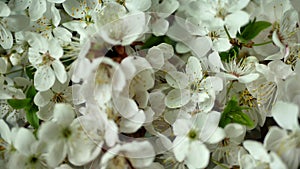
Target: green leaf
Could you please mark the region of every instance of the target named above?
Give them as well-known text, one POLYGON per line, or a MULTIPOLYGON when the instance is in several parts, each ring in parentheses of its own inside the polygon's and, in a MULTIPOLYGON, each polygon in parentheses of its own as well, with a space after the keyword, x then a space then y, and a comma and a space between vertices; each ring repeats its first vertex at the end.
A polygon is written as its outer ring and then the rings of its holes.
POLYGON ((249 109, 244 107, 239 106, 239 104, 236 98, 232 98, 232 99, 228 101, 226 106, 221 116, 220 123, 219 121, 219 126, 224 128, 227 124, 232 123, 237 123, 251 127, 254 125, 254 124, 250 117, 241 110, 245 109, 249 109))
POLYGON ((35 86, 31 86, 28 90, 26 94, 27 99, 28 98, 31 98, 33 101, 33 99, 37 92, 35 88, 33 87, 35 86))
POLYGON ((237 46, 233 46, 229 51, 225 52, 220 52, 219 54, 221 58, 222 61, 228 62, 233 58, 237 57, 239 53, 239 48, 237 46))
POLYGON ((25 68, 26 74, 30 79, 34 79, 34 74, 36 70, 34 67, 27 67, 25 68))
POLYGON ((159 44, 164 42, 163 36, 157 36, 159 37, 152 35, 146 40, 146 41, 142 47, 140 48, 143 49, 147 49, 157 45, 159 45, 159 44))
POLYGON ((146 49, 150 48, 154 46, 156 46, 162 43, 166 43, 171 45, 174 46, 176 45, 176 42, 172 40, 172 39, 167 36, 157 36, 151 35, 146 41, 142 47, 140 48, 142 49, 146 49))
POLYGON ((8 99, 7 101, 10 106, 15 109, 22 109, 28 106, 29 105, 31 105, 32 99, 28 98, 24 99, 8 99))
POLYGON ((36 113, 38 111, 38 107, 34 105, 32 105, 32 106, 25 109, 26 113, 26 119, 29 123, 32 126, 36 129, 39 128, 39 119, 36 113))
POLYGON ((254 20, 249 22, 248 24, 241 28, 241 34, 238 34, 237 36, 240 41, 244 43, 245 43, 253 39, 263 30, 271 26, 272 24, 270 22, 264 21, 256 21, 254 18, 254 20))
POLYGON ((231 116, 233 120, 232 122, 238 123, 244 125, 251 127, 255 124, 254 123, 248 115, 243 113, 239 113, 235 114, 232 114, 231 116))

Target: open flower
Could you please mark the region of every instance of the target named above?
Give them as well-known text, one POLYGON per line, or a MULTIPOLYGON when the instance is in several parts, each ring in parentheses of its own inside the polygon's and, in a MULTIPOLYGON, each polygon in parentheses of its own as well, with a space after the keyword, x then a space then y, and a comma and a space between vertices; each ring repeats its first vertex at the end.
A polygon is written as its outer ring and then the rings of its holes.
POLYGON ((48 144, 48 152, 46 155, 46 160, 49 166, 53 167, 57 167, 65 158, 68 154, 68 159, 72 164, 77 165, 82 165, 89 162, 98 156, 102 147, 89 138, 89 135, 94 135, 89 132, 91 131, 86 131, 81 124, 81 120, 84 116, 77 118, 74 121, 75 113, 70 105, 61 103, 55 105, 53 115, 53 120, 44 123, 39 130, 38 135, 41 140, 48 144), (85 133, 87 132, 90 134, 85 133))
POLYGON ((169 73, 166 77, 167 82, 170 86, 174 88, 167 95, 165 101, 166 106, 170 108, 178 108, 183 106, 189 103, 190 101, 196 104, 201 110, 206 112, 210 110, 213 106, 215 97, 215 93, 220 91, 223 87, 221 78, 215 77, 204 77, 201 66, 200 62, 197 58, 192 56, 188 60, 186 67, 186 73, 176 71, 168 72, 169 73))
POLYGON ((210 156, 210 152, 204 143, 215 144, 222 140, 225 136, 223 129, 218 127, 219 120, 220 116, 220 112, 213 112, 207 113, 201 113, 189 119, 177 119, 173 125, 173 130, 176 137, 173 143, 173 151, 176 158, 178 162, 183 162, 190 168, 205 168, 208 164, 210 156))
POLYGON ((45 38, 38 34, 30 32, 25 32, 25 38, 31 46, 31 48, 29 48, 28 55, 30 63, 32 63, 37 70, 34 75, 34 85, 38 91, 45 91, 49 89, 54 85, 56 78, 59 82, 64 83, 67 81, 67 73, 64 66, 60 60, 63 54, 63 50, 56 39, 46 40, 45 38))

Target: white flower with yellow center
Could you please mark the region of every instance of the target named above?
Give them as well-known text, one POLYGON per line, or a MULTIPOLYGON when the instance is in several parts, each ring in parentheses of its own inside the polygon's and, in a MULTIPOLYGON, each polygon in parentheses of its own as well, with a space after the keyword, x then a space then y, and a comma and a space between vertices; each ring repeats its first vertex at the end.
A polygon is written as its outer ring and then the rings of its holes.
POLYGON ((166 80, 169 85, 174 88, 167 95, 165 101, 166 106, 170 108, 178 108, 183 106, 189 103, 190 101, 196 104, 199 109, 206 112, 210 110, 213 107, 215 98, 215 93, 220 91, 223 87, 221 78, 215 77, 204 77, 201 66, 200 62, 197 58, 192 56, 188 60, 186 67, 186 73, 175 71, 169 72, 166 76, 166 80))
POLYGON ((34 75, 34 85, 37 90, 41 91, 45 91, 51 88, 54 84, 56 79, 61 83, 65 83, 67 80, 67 73, 63 64, 59 59, 63 56, 63 49, 59 44, 57 40, 53 39, 48 40, 43 37, 39 34, 34 33, 30 32, 25 32, 25 38, 31 46, 29 49, 28 54, 29 62, 37 69, 34 75))
POLYGON ((103 39, 105 41, 110 44, 115 45, 123 45, 121 46, 129 45, 141 36, 146 30, 149 18, 146 17, 145 13, 137 11, 126 13, 126 9, 123 6, 116 3, 107 3, 101 11, 97 18, 96 22, 97 32, 103 39))
POLYGON ((96 158, 99 154, 101 150, 101 140, 98 142, 94 142, 89 136, 97 134, 94 129, 85 128, 81 124, 85 122, 85 117, 81 116, 75 119, 75 113, 70 105, 61 103, 55 105, 53 115, 53 119, 42 124, 38 132, 38 136, 42 142, 43 141, 48 144, 47 154, 45 156, 48 165, 52 167, 57 167, 68 155, 68 160, 75 165, 83 165, 91 161, 96 158))
POLYGON ((112 148, 108 150, 107 151, 102 157, 99 168, 104 169, 116 168, 117 169, 130 168, 134 167, 135 168, 144 168, 149 166, 152 164, 155 157, 155 152, 152 145, 147 141, 142 141, 140 142, 135 141, 131 142, 122 144, 118 144, 112 148))
POLYGON ((13 38, 12 34, 1 21, 2 19, 2 17, 6 17, 10 15, 11 10, 10 9, 4 2, 0 2, 0 44, 4 49, 8 49, 12 47, 13 43, 13 38))
POLYGON ((173 143, 173 150, 176 160, 180 162, 184 162, 190 169, 196 168, 204 168, 208 165, 210 157, 210 152, 204 143, 215 144, 222 140, 225 136, 225 132, 222 128, 218 127, 220 116, 219 112, 212 111, 208 113, 200 113, 194 116, 189 119, 177 119, 173 125, 173 130, 176 137, 173 143))
POLYGON ((264 143, 266 149, 276 152, 282 159, 286 164, 288 168, 295 169, 299 168, 300 146, 299 148, 300 142, 300 128, 298 120, 299 109, 297 105, 290 103, 279 101, 275 103, 272 109, 272 115, 274 119, 281 128, 275 126, 271 128, 265 138, 264 143))
POLYGON ((236 58, 233 58, 229 60, 229 61, 223 64, 218 53, 216 52, 211 53, 208 58, 210 68, 216 72, 217 72, 217 75, 225 80, 235 80, 241 83, 249 83, 255 80, 259 77, 259 74, 255 72, 255 65, 258 61, 256 57, 252 56, 239 60, 238 62, 236 58), (220 69, 222 70, 220 73, 220 69))

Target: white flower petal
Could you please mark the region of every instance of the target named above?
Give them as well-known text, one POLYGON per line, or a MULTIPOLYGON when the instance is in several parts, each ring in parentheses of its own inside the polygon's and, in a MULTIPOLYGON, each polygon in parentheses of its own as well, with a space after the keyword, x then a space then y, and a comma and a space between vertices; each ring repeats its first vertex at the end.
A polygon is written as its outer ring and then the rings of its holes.
POLYGON ((43 107, 48 104, 54 95, 52 91, 50 90, 48 90, 44 92, 39 92, 35 95, 34 99, 34 103, 38 106, 43 107))
POLYGON ((121 126, 119 128, 120 132, 128 133, 132 133, 137 131, 142 125, 145 122, 146 118, 144 113, 145 112, 141 110, 137 112, 134 116, 127 119, 123 118, 121 120, 119 125, 121 126))
POLYGON ((250 15, 247 13, 243 11, 237 11, 233 13, 228 15, 227 17, 226 15, 225 22, 226 24, 235 31, 239 30, 240 27, 248 23, 250 15))
MULTIPOLYGON (((179 136, 184 136, 190 131, 192 126, 191 122, 187 119, 177 119, 172 126, 173 126, 173 129, 174 135, 179 136)), ((173 111, 172 113, 174 113, 173 111)))
POLYGON ((23 128, 20 128, 17 133, 16 137, 15 138, 15 143, 14 145, 17 150, 21 153, 27 155, 31 153, 31 146, 36 140, 32 132, 27 129, 23 128))
POLYGON ((13 40, 12 33, 8 30, 1 25, 3 24, 0 24, 0 45, 5 49, 9 49, 11 48, 13 44, 13 40))
POLYGON ((56 39, 52 38, 54 39, 52 39, 48 41, 49 47, 48 45, 49 53, 51 56, 52 57, 56 59, 60 59, 63 55, 63 50, 59 43, 56 39))
POLYGON ((210 69, 211 69, 216 72, 220 72, 220 69, 225 70, 224 66, 223 65, 220 57, 218 53, 219 52, 214 51, 216 52, 211 53, 208 57, 208 60, 210 69))
POLYGON ((160 91, 155 91, 157 92, 153 92, 149 94, 149 102, 153 111, 158 115, 162 113, 165 109, 166 105, 164 103, 165 95, 160 91))
POLYGON ((47 121, 51 120, 53 117, 53 107, 55 103, 51 102, 48 103, 48 104, 42 107, 39 107, 39 111, 37 113, 38 118, 42 120, 47 121))
POLYGON ((67 0, 47 0, 48 2, 55 3, 62 3, 66 1, 67 0))
POLYGON ((67 81, 67 73, 63 64, 58 60, 54 60, 52 63, 52 65, 54 72, 56 76, 59 81, 59 82, 64 83, 67 81))
POLYGON ((46 0, 32 0, 29 6, 29 15, 31 20, 34 21, 35 21, 42 17, 43 15, 46 11, 46 0))
POLYGON ((0 57, 0 72, 1 74, 6 73, 7 68, 7 64, 3 57, 0 57))
POLYGON ((0 134, 1 138, 5 140, 6 142, 10 144, 12 140, 11 139, 11 134, 10 130, 8 126, 4 121, 3 119, 0 119, 0 134))
POLYGON ((159 70, 162 67, 164 63, 164 56, 163 51, 159 48, 155 46, 151 48, 150 48, 146 57, 146 58, 152 66, 154 68, 159 70))
POLYGON ((170 23, 166 20, 164 19, 160 19, 156 20, 151 26, 152 26, 152 33, 156 36, 160 36, 165 35, 168 30, 169 24, 170 23))
POLYGON ((52 69, 48 66, 41 66, 43 67, 39 67, 35 73, 34 78, 34 85, 37 90, 41 91, 45 91, 51 88, 55 82, 55 75, 52 69))
POLYGON ((265 149, 261 143, 255 141, 249 140, 247 140, 243 142, 243 145, 247 150, 254 158, 254 159, 265 162, 269 163, 268 162, 270 161, 269 156, 266 149, 265 149))
POLYGON ((241 140, 242 142, 246 133, 246 129, 245 126, 242 125, 237 123, 231 123, 227 125, 226 125, 224 129, 226 134, 226 137, 229 137, 232 141, 232 139, 239 142, 239 144, 241 140))
POLYGON ((203 113, 197 114, 196 125, 197 125, 199 129, 201 129, 200 137, 204 142, 208 140, 213 134, 214 132, 218 130, 218 126, 221 114, 220 113, 215 111, 212 111, 208 113, 203 113))
POLYGON ((56 27, 59 25, 59 24, 61 20, 60 13, 60 11, 56 8, 54 4, 51 4, 51 15, 52 19, 51 17, 52 25, 56 27))
POLYGON ((189 152, 190 146, 189 139, 187 137, 183 136, 177 136, 173 142, 173 150, 175 157, 176 158, 178 162, 182 162, 185 159, 189 152))
POLYGON ((53 29, 53 33, 56 38, 63 41, 67 42, 71 42, 72 35, 73 34, 66 29, 61 27, 57 27, 53 29))
POLYGON ((259 74, 257 73, 252 73, 245 75, 238 78, 238 81, 241 83, 249 83, 255 80, 259 77, 259 74))
POLYGON ((195 39, 188 42, 188 44, 187 44, 195 55, 196 56, 199 58, 203 57, 210 51, 212 46, 212 42, 210 38, 208 37, 199 37, 195 39))
POLYGON ((56 123, 50 122, 45 122, 47 123, 43 123, 43 126, 42 124, 38 131, 38 137, 39 139, 50 143, 51 145, 51 143, 55 143, 56 141, 60 139, 60 134, 61 133, 57 132, 61 130, 61 126, 57 125, 56 123))
POLYGON ((188 84, 187 82, 189 81, 188 78, 188 76, 185 76, 187 75, 181 72, 175 71, 171 71, 173 72, 168 72, 168 73, 165 77, 167 82, 171 87, 180 89, 184 89, 188 84))
POLYGON ((66 13, 73 17, 74 18, 81 18, 86 14, 83 12, 82 3, 81 5, 80 1, 74 0, 68 0, 63 3, 63 7, 66 13))
POLYGON ((126 0, 125 4, 128 10, 131 11, 145 11, 150 8, 151 4, 151 0, 142 0, 144 1, 136 0, 126 0))
POLYGON ((221 128, 217 128, 214 132, 209 138, 206 142, 211 144, 215 144, 219 142, 224 139, 226 135, 224 130, 221 128))
POLYGON ((71 105, 62 103, 57 103, 59 104, 55 104, 53 112, 53 119, 59 123, 60 124, 64 126, 68 126, 72 122, 75 117, 75 112, 73 111, 73 107, 71 105))
POLYGON ((165 99, 165 103, 167 107, 172 108, 178 108, 183 106, 187 104, 190 100, 190 91, 185 89, 179 90, 181 89, 172 89, 168 94, 165 99))
POLYGON ((34 51, 43 52, 41 53, 46 53, 48 49, 48 43, 46 39, 40 34, 33 32, 25 32, 24 39, 27 40, 30 46, 36 50, 34 51))
POLYGON ((208 165, 210 157, 210 152, 206 146, 202 143, 199 141, 194 141, 190 143, 189 153, 187 156, 186 162, 185 162, 188 166, 192 166, 194 168, 204 168, 208 165))
POLYGON ((287 137, 288 136, 286 130, 281 129, 278 127, 273 126, 273 127, 270 128, 266 136, 265 137, 264 141, 264 145, 266 148, 267 149, 271 149, 279 142, 283 139, 287 137))
POLYGON ((134 142, 136 141, 123 145, 122 149, 128 150, 125 153, 126 157, 128 157, 130 161, 133 166, 139 168, 143 168, 148 166, 151 165, 155 157, 155 152, 153 146, 147 141, 139 142, 134 142))
POLYGON ((274 119, 278 123, 281 128, 292 130, 299 129, 298 116, 299 109, 297 105, 290 103, 279 101, 273 106, 273 107, 271 111, 274 119))
POLYGON ((188 75, 189 79, 190 82, 199 81, 203 78, 202 69, 200 62, 196 57, 191 56, 188 60, 186 66, 186 74, 188 75))
POLYGON ((138 112, 138 108, 135 101, 133 99, 127 98, 121 96, 113 99, 115 107, 120 114, 124 117, 127 118, 129 118, 135 115, 136 112, 138 112))
POLYGON ((190 47, 189 49, 184 43, 179 42, 177 43, 176 44, 175 49, 177 50, 175 51, 181 54, 186 53, 190 51, 190 47))
POLYGON ((270 168, 275 169, 287 169, 287 166, 286 165, 282 160, 276 153, 272 152, 270 152, 271 161, 270 164, 270 168))
POLYGON ((47 153, 46 158, 47 164, 52 167, 56 167, 63 161, 67 154, 67 147, 65 145, 63 140, 57 140, 57 142, 51 146, 50 151, 47 153))
POLYGON ((9 7, 5 4, 5 2, 0 1, 0 17, 5 17, 9 16, 11 11, 9 7))
MULTIPOLYGON (((77 166, 80 166, 86 164, 91 161, 93 160, 100 154, 103 142, 99 143, 97 143, 88 136, 86 132, 90 132, 82 130, 80 134, 76 133, 76 138, 70 142, 67 153, 68 153, 68 158, 71 163, 77 166)), ((74 120, 74 123, 72 123, 72 127, 75 128, 75 125, 77 125, 76 128, 80 128, 81 122, 78 120, 74 120)))
POLYGON ((13 32, 16 32, 24 30, 29 25, 29 21, 30 21, 28 17, 24 15, 11 15, 11 16, 4 18, 3 18, 2 22, 5 22, 8 29, 9 30, 13 32))
POLYGON ((114 121, 110 120, 108 120, 106 129, 105 134, 105 140, 106 144, 110 147, 114 146, 119 140, 118 134, 118 130, 119 130, 117 125, 114 121))

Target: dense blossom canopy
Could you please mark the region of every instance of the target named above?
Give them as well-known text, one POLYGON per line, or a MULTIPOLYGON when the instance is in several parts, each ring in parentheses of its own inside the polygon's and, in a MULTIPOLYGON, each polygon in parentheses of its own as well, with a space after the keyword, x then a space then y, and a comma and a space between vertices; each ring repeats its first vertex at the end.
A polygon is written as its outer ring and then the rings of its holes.
POLYGON ((300 127, 299 122, 300 112, 300 39, 299 22, 300 0, 0 0, 0 168, 7 169, 145 169, 190 169, 207 168, 218 169, 222 168, 261 169, 298 169, 300 165, 300 127))

